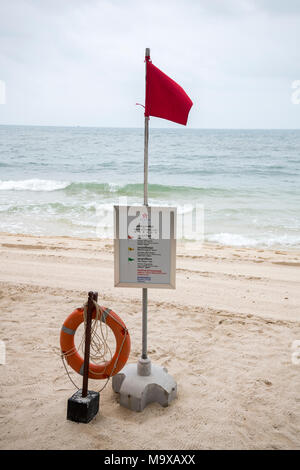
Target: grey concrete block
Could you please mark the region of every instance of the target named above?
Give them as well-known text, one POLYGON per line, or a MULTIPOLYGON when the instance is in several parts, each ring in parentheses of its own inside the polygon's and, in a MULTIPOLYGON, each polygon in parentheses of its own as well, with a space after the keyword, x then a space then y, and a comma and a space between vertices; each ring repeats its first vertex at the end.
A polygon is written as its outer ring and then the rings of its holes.
MULTIPOLYGON (((167 373, 167 369, 150 363, 151 367, 149 375, 139 375, 138 371, 141 371, 141 363, 136 364, 129 364, 124 367, 121 372, 112 377, 112 387, 115 392, 119 394, 120 404, 121 405, 134 411, 142 411, 150 402, 157 402, 164 407, 168 406, 173 399, 177 397, 177 385, 174 379, 167 373)), ((149 370, 149 364, 147 363, 144 370, 149 370)))

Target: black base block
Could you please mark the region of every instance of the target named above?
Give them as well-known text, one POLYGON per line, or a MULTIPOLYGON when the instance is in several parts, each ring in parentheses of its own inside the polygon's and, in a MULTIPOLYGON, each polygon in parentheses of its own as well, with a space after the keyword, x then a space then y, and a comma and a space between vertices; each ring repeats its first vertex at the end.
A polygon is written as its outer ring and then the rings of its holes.
POLYGON ((97 413, 99 409, 99 393, 92 391, 88 391, 87 397, 83 398, 82 395, 82 391, 81 389, 74 393, 68 400, 67 415, 67 419, 72 421, 84 423, 88 423, 94 418, 97 413))

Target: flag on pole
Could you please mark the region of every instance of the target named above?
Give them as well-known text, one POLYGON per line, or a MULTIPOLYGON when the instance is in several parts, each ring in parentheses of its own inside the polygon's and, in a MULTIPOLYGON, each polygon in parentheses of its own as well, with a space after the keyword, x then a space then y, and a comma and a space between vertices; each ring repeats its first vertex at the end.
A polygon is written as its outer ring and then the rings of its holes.
POLYGON ((146 57, 146 91, 145 114, 147 117, 152 116, 161 118, 175 122, 184 125, 187 123, 188 115, 193 103, 182 87, 150 62, 150 57, 146 57))

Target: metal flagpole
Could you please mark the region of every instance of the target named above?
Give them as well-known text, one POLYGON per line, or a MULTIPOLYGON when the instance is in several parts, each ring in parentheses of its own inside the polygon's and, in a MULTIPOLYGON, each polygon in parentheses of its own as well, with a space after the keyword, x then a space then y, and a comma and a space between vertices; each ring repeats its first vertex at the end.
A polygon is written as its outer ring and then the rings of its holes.
MULTIPOLYGON (((148 207, 148 153, 149 131, 149 117, 145 115, 144 132, 144 205, 148 207)), ((143 288, 142 291, 142 359, 147 359, 147 322, 148 292, 148 288, 143 288)), ((145 91, 146 93, 147 67, 147 60, 149 60, 150 54, 150 48, 146 48, 145 53, 145 91)))
MULTIPOLYGON (((113 376, 112 381, 113 390, 119 394, 120 404, 130 409, 137 411, 142 411, 149 402, 157 402, 164 406, 168 406, 173 399, 177 396, 177 385, 173 378, 168 374, 166 368, 153 364, 147 354, 147 320, 148 288, 142 288, 142 352, 141 356, 136 364, 127 364, 120 373, 113 376)), ((149 130, 149 116, 145 116, 144 139, 144 206, 148 207, 148 152, 149 130)), ((146 67, 145 76, 147 82, 147 63, 150 59, 150 49, 146 47, 145 56, 146 67)))

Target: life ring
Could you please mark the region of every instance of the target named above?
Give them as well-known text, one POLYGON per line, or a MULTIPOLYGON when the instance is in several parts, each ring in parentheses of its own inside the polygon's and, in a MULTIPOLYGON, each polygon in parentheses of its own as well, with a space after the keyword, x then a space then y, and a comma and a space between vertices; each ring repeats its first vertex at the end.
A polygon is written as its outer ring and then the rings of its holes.
MULTIPOLYGON (((124 366, 128 359, 130 351, 130 337, 127 329, 124 323, 116 313, 109 309, 104 307, 100 307, 101 321, 105 322, 113 331, 116 341, 116 350, 114 355, 111 360, 99 365, 89 362, 89 373, 88 377, 92 379, 106 379, 118 373, 124 366)), ((76 331, 79 325, 84 321, 83 308, 78 308, 71 313, 66 319, 61 330, 60 339, 61 351, 67 362, 71 368, 81 375, 83 375, 84 361, 76 349, 74 339, 76 331)), ((93 310, 92 318, 96 318, 96 309, 93 310)))

